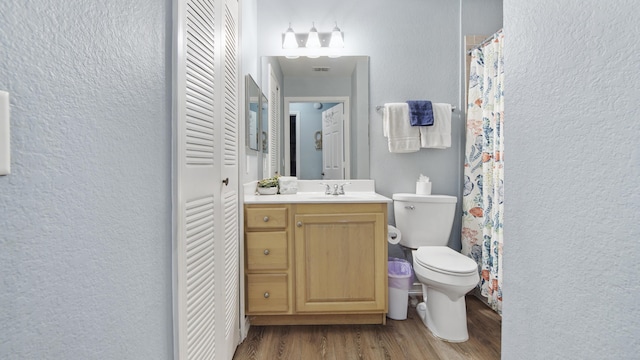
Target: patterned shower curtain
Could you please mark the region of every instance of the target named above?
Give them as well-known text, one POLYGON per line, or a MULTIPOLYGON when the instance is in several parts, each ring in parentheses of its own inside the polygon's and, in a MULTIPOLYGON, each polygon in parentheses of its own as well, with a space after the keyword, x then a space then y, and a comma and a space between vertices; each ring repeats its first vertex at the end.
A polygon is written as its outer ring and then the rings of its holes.
POLYGON ((466 142, 464 177, 462 240, 462 253, 474 259, 478 264, 480 279, 478 286, 482 295, 486 297, 489 304, 494 310, 501 314, 502 306, 502 275, 503 229, 504 143, 503 131, 504 109, 504 95, 503 91, 504 77, 503 45, 504 35, 500 30, 486 45, 472 52, 471 57, 468 97, 466 142))

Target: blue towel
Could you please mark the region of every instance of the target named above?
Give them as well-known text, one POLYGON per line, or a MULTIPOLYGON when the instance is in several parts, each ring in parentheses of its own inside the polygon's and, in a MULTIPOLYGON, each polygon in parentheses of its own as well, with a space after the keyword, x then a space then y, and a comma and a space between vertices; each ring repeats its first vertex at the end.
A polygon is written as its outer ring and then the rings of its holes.
POLYGON ((410 122, 411 126, 432 126, 434 123, 434 118, 432 105, 431 101, 424 100, 422 101, 407 101, 409 108, 409 114, 410 122))

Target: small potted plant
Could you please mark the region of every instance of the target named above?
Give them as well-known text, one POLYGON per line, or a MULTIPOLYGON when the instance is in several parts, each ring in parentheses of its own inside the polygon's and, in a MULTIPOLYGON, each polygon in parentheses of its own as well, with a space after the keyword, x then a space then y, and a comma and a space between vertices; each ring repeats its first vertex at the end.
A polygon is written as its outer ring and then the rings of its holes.
POLYGON ((260 180, 257 183, 257 192, 262 195, 272 195, 277 193, 278 191, 278 175, 277 175, 273 177, 260 180))

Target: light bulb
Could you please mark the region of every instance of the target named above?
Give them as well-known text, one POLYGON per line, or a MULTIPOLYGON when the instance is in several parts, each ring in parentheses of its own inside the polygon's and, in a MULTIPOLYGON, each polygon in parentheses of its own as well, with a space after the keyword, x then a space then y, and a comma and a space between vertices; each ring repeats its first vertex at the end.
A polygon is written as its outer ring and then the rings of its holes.
POLYGON ((312 23, 312 27, 309 32, 306 44, 306 48, 320 48, 321 46, 318 33, 315 27, 314 23, 312 23))
POLYGON ((334 48, 342 48, 344 47, 344 43, 343 39, 342 34, 336 23, 336 26, 333 28, 330 42, 329 47, 334 48))
POLYGON ((298 44, 297 42, 295 33, 291 27, 291 24, 289 24, 289 28, 286 31, 284 37, 283 45, 282 45, 284 49, 293 49, 298 48, 298 44))

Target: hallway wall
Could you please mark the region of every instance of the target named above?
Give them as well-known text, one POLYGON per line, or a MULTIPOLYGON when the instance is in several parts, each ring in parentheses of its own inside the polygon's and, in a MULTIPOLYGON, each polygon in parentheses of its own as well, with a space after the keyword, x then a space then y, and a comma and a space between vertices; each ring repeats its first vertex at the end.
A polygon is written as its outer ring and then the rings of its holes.
POLYGON ((637 16, 640 12, 640 3, 636 1, 618 1, 615 6, 596 0, 574 2, 505 0, 505 63, 508 70, 505 87, 510 95, 505 103, 505 128, 508 165, 506 169, 504 251, 503 359, 636 359, 640 350, 640 322, 639 281, 640 228, 637 217, 640 212, 640 194, 637 189, 640 172, 639 123, 637 113, 638 95, 640 91, 640 50, 637 16))
POLYGON ((0 178, 0 355, 3 359, 173 359, 171 268, 171 1, 135 1, 113 0, 105 2, 44 0, 38 1, 2 0, 0 4, 0 90, 10 91, 12 174, 0 178))

